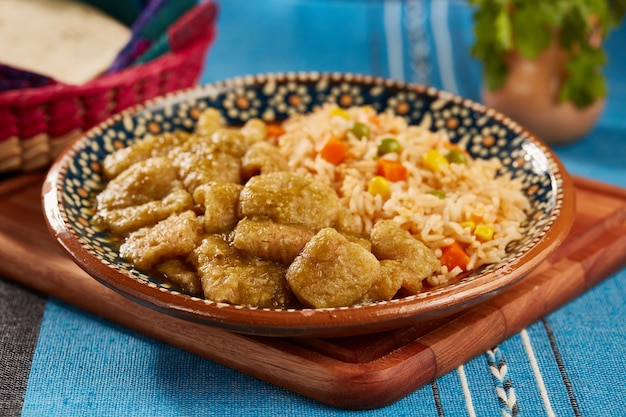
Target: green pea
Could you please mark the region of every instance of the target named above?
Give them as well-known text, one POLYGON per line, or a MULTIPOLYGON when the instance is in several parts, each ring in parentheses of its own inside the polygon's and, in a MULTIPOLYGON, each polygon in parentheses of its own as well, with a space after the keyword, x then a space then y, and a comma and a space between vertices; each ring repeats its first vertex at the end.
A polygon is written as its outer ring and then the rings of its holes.
POLYGON ((446 197, 446 195, 444 191, 440 190, 432 190, 428 192, 431 194, 441 199, 447 198, 446 197))
POLYGON ((370 130, 368 126, 363 123, 359 122, 355 122, 350 131, 356 138, 361 139, 364 137, 369 137, 370 133, 370 130))
POLYGON ((463 164, 467 164, 467 158, 465 154, 461 151, 456 149, 451 149, 446 156, 446 159, 451 163, 463 164))
POLYGON ((399 152, 401 148, 400 143, 396 139, 392 138, 383 138, 378 147, 378 155, 381 156, 390 153, 395 153, 399 152))

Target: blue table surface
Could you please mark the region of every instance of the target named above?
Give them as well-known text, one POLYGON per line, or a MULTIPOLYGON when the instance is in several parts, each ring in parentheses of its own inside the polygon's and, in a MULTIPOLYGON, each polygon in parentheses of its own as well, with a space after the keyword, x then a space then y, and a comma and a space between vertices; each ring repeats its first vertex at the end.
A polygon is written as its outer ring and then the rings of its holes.
MULTIPOLYGON (((494 416, 498 415, 555 416, 626 416, 626 309, 626 270, 621 270, 583 295, 443 377, 385 408, 359 412, 336 409, 180 350, 84 312, 55 299, 46 300, 21 409, 22 416, 214 416, 221 415, 322 416, 494 416)), ((218 36, 207 57, 201 83, 253 73, 314 70, 365 73, 427 84, 480 102, 481 67, 470 55, 472 10, 461 0, 402 1, 314 0, 219 0, 218 36)), ((553 147, 570 173, 626 187, 626 32, 626 25, 620 25, 605 42, 610 61, 604 69, 609 87, 606 108, 593 131, 573 144, 553 147)))

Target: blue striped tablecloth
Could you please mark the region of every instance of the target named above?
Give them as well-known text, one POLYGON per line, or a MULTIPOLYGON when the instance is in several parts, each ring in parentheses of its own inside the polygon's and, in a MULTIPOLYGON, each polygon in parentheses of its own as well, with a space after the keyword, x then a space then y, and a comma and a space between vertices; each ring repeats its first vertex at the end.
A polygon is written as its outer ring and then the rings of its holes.
MULTIPOLYGON (((0 278, 0 415, 45 416, 383 416, 626 416, 626 270, 622 270, 585 294, 488 351, 405 398, 385 408, 360 412, 338 410, 164 344, 0 278)), ((468 54, 472 40, 470 8, 461 0, 332 1, 328 0, 224 0, 220 2, 219 34, 207 60, 202 82, 258 72, 314 70, 366 73, 427 84, 480 101, 481 67, 468 54)), ((608 40, 609 63, 605 70, 609 85, 608 104, 598 125, 588 136, 571 145, 555 148, 571 173, 626 187, 626 28, 623 24, 608 40)))

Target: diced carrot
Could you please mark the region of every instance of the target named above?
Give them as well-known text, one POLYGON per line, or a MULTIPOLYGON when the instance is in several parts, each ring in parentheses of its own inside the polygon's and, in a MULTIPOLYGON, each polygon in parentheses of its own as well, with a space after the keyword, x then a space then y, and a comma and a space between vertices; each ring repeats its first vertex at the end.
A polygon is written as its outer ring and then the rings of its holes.
POLYGON ((399 181, 403 181, 407 179, 407 169, 399 162, 387 159, 382 158, 378 160, 377 173, 390 181, 394 182, 399 181))
POLYGON ((468 263, 470 259, 463 247, 460 243, 455 241, 455 242, 449 245, 442 248, 442 254, 439 259, 441 263, 447 267, 450 272, 453 269, 458 266, 465 271, 468 263))
POLYGON ((266 135, 268 139, 276 139, 285 133, 285 131, 281 125, 282 124, 276 123, 268 123, 266 127, 266 135))
POLYGON ((481 223, 485 220, 483 219, 484 213, 481 211, 475 211, 470 214, 470 220, 477 224, 481 223))
POLYGON ((381 126, 381 122, 378 116, 376 115, 371 115, 368 117, 368 121, 373 124, 379 127, 381 126))
POLYGON ((347 156, 348 150, 348 145, 344 142, 337 138, 332 137, 325 142, 320 151, 321 157, 332 164, 337 165, 344 161, 347 156))
POLYGON ((450 150, 454 149, 467 155, 468 155, 468 153, 465 149, 458 145, 450 142, 443 142, 443 147, 450 150))

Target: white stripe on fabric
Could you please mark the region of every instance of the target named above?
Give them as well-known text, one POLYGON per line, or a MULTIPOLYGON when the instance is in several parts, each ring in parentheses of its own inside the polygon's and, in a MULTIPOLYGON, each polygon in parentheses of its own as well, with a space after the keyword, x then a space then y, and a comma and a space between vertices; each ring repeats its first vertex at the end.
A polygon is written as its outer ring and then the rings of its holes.
POLYGON ((452 44, 450 34, 451 29, 448 25, 448 16, 449 0, 432 1, 431 10, 431 16, 433 36, 433 40, 436 46, 436 54, 438 67, 442 85, 442 89, 457 94, 459 93, 454 72, 454 61, 452 51, 452 44))
POLYGON ((428 30, 428 16, 426 16, 427 7, 422 0, 405 0, 406 14, 404 18, 404 24, 407 34, 408 51, 410 74, 410 81, 424 85, 432 85, 431 75, 432 71, 430 36, 428 30))
POLYGON ((470 417, 477 417, 475 412, 467 378, 462 364, 458 369, 459 379, 460 377, 461 384, 465 398, 467 410, 470 417))
POLYGON ((555 417, 547 391, 537 362, 536 357, 533 350, 528 332, 524 328, 520 333, 521 338, 532 369, 545 407, 546 408, 546 412, 549 417, 555 417))
POLYGON ((384 27, 386 42, 389 77, 398 80, 404 80, 403 40, 402 39, 402 2, 392 1, 385 1, 384 6, 384 27))

